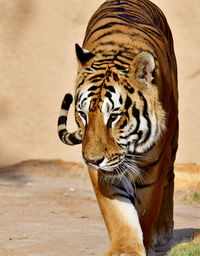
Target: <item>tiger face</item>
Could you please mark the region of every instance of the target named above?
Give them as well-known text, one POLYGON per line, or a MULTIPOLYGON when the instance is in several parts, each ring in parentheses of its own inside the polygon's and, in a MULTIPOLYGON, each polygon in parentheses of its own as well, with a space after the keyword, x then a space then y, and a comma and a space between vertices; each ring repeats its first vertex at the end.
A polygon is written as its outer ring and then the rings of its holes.
POLYGON ((159 101, 158 90, 154 83, 155 63, 153 55, 151 53, 143 51, 135 56, 128 69, 124 70, 120 70, 114 65, 107 65, 106 68, 96 69, 92 69, 91 66, 95 67, 96 62, 95 58, 90 66, 85 65, 81 67, 78 73, 77 80, 75 111, 76 121, 81 130, 82 138, 82 151, 83 157, 87 165, 101 170, 106 174, 120 174, 125 172, 126 167, 135 164, 129 157, 147 152, 158 140, 165 128, 165 113, 159 101))

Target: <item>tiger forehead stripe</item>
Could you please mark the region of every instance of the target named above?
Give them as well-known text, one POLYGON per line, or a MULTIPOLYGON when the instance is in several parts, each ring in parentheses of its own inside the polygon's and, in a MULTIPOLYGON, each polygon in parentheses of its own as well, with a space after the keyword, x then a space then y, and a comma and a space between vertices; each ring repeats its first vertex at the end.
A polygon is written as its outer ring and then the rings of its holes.
POLYGON ((116 91, 114 87, 115 86, 107 86, 105 83, 104 88, 110 91, 111 92, 115 93, 116 91))
POLYGON ((102 80, 105 76, 104 74, 97 74, 89 78, 89 81, 93 82, 97 82, 102 80))
POLYGON ((89 88, 88 91, 94 91, 100 88, 97 86, 93 86, 89 88))

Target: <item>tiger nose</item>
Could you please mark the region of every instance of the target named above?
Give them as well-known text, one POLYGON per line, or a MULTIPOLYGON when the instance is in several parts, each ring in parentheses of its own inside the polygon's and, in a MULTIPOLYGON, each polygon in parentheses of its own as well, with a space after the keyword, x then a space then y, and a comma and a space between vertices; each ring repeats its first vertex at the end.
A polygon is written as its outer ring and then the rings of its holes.
POLYGON ((103 157, 99 159, 86 159, 86 162, 94 165, 98 166, 104 161, 104 157, 103 157))

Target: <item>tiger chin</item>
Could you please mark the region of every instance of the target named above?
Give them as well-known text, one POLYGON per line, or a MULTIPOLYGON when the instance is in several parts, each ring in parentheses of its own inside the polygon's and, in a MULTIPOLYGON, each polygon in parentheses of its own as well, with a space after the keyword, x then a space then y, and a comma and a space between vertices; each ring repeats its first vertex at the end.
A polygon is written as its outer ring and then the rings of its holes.
POLYGON ((100 209, 106 225, 110 241, 110 247, 104 256, 136 256, 153 255, 157 246, 167 244, 172 239, 173 229, 173 206, 174 174, 173 169, 178 143, 178 103, 176 58, 174 52, 172 35, 165 17, 159 8, 148 0, 123 0, 119 1, 107 0, 94 14, 89 22, 82 47, 76 44, 76 52, 78 67, 75 96, 75 118, 79 129, 72 133, 68 132, 67 127, 68 112, 73 99, 72 94, 66 94, 62 103, 58 124, 58 133, 62 142, 68 145, 74 145, 82 143, 82 155, 87 166, 100 209))

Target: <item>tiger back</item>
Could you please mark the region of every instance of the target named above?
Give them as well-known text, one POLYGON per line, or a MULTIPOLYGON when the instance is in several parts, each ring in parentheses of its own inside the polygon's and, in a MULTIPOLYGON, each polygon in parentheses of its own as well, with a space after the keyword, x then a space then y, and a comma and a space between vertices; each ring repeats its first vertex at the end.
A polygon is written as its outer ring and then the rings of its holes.
POLYGON ((123 255, 145 255, 145 251, 150 254, 155 246, 167 244, 172 237, 173 227, 173 200, 174 178, 173 167, 176 155, 178 135, 178 103, 176 59, 174 52, 172 35, 165 17, 159 8, 147 0, 123 0, 119 1, 107 0, 94 14, 89 22, 82 48, 76 44, 76 51, 78 63, 78 71, 76 81, 75 104, 75 116, 79 129, 73 133, 69 133, 66 126, 68 110, 72 101, 71 95, 67 94, 62 104, 58 125, 59 138, 65 143, 71 145, 82 143, 82 152, 84 161, 87 165, 96 196, 109 233, 110 246, 106 256, 123 255))

